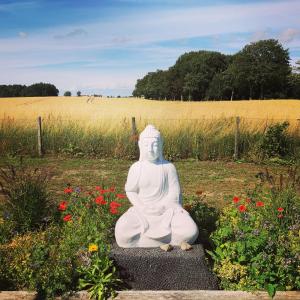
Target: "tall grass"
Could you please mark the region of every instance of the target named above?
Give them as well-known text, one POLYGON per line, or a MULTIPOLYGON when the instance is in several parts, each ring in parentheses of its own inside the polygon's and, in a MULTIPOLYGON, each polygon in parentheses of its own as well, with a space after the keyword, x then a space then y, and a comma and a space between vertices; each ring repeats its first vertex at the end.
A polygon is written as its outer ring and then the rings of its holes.
MULTIPOLYGON (((61 154, 79 157, 85 156, 103 158, 122 158, 131 159, 136 158, 135 137, 131 137, 131 122, 130 118, 108 119, 103 119, 91 125, 87 125, 86 121, 76 120, 67 120, 57 117, 50 117, 43 120, 43 142, 46 153, 51 154, 61 154)), ((164 140, 164 154, 167 159, 172 160, 194 158, 202 160, 231 159, 234 153, 235 127, 235 118, 200 119, 196 120, 180 119, 182 120, 168 119, 163 120, 155 119, 140 119, 136 120, 139 133, 149 123, 154 124, 162 133, 164 140)), ((13 155, 20 154, 37 155, 37 135, 36 122, 27 122, 6 118, 0 122, 0 153, 13 155)), ((253 120, 241 119, 239 142, 239 150, 241 158, 256 160, 259 156, 259 144, 268 125, 265 121, 258 123, 254 127, 253 120)), ((291 156, 299 156, 300 145, 299 126, 293 126, 289 132, 292 142, 290 149, 291 156)))

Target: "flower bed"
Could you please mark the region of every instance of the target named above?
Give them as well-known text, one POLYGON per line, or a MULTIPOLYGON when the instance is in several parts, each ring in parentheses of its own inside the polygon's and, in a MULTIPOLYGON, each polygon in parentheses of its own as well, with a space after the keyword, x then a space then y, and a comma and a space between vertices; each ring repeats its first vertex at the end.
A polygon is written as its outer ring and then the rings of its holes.
POLYGON ((272 298, 277 290, 283 291, 290 290, 299 290, 300 284, 299 264, 300 260, 300 239, 299 235, 300 223, 300 198, 292 187, 278 189, 272 189, 266 192, 256 190, 250 193, 248 198, 234 197, 229 205, 223 209, 217 225, 217 229, 211 236, 215 246, 214 251, 209 251, 214 261, 214 270, 220 279, 221 287, 225 289, 236 290, 259 290, 266 289, 272 298))
MULTIPOLYGON (((0 178, 6 178, 2 190, 6 191, 7 199, 0 207, 0 290, 26 290, 37 291, 39 297, 50 298, 71 291, 88 290, 92 296, 104 299, 115 295, 115 291, 122 288, 122 284, 118 278, 118 273, 109 257, 110 245, 112 241, 116 219, 130 206, 126 196, 116 191, 115 187, 97 186, 91 189, 67 186, 60 201, 49 201, 45 179, 39 172, 30 173, 22 171, 20 176, 12 167, 11 174, 6 173, 0 178)), ((249 193, 247 198, 234 197, 218 216, 216 209, 207 206, 203 200, 202 192, 195 198, 186 199, 185 207, 196 221, 200 230, 199 240, 207 249, 214 261, 214 270, 220 279, 221 287, 225 289, 253 291, 266 289, 271 297, 278 291, 298 290, 300 286, 299 264, 300 256, 300 239, 299 235, 300 213, 300 197, 295 188, 300 181, 295 175, 293 184, 284 186, 281 178, 279 186, 274 186, 266 190, 260 186, 249 193), (211 238, 213 245, 208 237, 212 231, 211 238)))

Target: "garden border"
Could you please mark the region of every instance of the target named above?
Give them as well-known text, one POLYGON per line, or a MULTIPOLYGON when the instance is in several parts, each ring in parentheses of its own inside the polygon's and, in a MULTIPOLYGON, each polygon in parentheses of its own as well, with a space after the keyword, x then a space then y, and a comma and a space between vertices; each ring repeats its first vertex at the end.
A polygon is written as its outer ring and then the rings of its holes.
MULTIPOLYGON (((192 290, 184 291, 180 290, 158 291, 144 291, 130 290, 128 291, 119 291, 116 300, 165 300, 169 299, 180 300, 185 300, 204 299, 213 300, 217 299, 228 300, 234 299, 239 300, 271 300, 267 292, 255 292, 235 291, 213 290, 192 290)), ((35 300, 37 294, 36 292, 16 291, 0 291, 0 300, 35 300)), ((274 300, 293 300, 300 299, 300 291, 278 291, 273 299, 274 300)), ((76 300, 89 300, 88 292, 82 291, 75 294, 63 299, 76 300)), ((55 299, 59 300, 63 297, 57 297, 55 299)))

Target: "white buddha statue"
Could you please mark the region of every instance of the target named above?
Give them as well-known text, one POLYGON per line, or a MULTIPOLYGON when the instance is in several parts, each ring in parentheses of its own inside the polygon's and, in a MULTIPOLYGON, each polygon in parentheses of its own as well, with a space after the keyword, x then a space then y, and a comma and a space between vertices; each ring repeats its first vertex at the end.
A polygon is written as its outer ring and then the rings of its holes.
POLYGON ((148 125, 140 135, 139 139, 140 159, 131 166, 128 175, 125 190, 128 198, 132 205, 118 220, 115 229, 115 233, 116 241, 119 246, 124 248, 143 247, 157 247, 165 244, 176 245, 180 245, 184 243, 192 244, 196 239, 198 235, 198 230, 197 226, 188 213, 182 206, 182 198, 177 173, 174 165, 163 158, 162 151, 163 142, 159 131, 152 125, 148 125))

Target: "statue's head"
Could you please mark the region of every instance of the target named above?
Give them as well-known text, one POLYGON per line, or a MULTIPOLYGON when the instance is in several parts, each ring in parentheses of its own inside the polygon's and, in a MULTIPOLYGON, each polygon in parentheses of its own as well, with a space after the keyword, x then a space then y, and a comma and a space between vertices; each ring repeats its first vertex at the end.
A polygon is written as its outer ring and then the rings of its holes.
POLYGON ((139 160, 157 161, 161 161, 163 160, 163 156, 162 152, 163 144, 162 138, 160 132, 152 125, 147 125, 146 127, 141 133, 139 137, 139 142, 140 158, 139 160))

